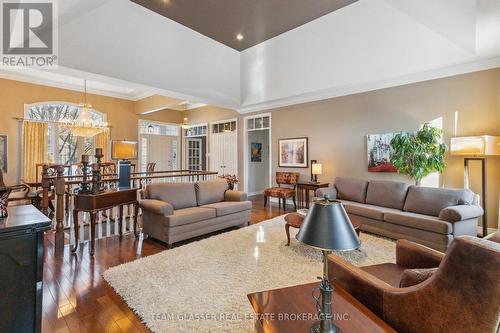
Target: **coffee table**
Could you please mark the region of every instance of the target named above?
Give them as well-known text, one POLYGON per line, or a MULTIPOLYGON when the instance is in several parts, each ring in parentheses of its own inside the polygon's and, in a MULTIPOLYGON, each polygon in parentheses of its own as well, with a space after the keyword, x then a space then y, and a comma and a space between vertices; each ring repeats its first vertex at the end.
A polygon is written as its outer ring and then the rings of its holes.
MULTIPOLYGON (((266 333, 284 332, 291 333, 301 333, 308 332, 312 324, 317 320, 315 302, 311 295, 312 288, 320 286, 318 282, 248 294, 248 298, 256 315, 255 326, 255 332, 266 333)), ((333 308, 335 323, 344 333, 377 333, 382 332, 397 333, 392 328, 341 287, 334 282, 333 308)))
MULTIPOLYGON (((290 213, 285 216, 285 229, 287 237, 287 246, 289 246, 290 242, 290 230, 289 232, 290 227, 296 228, 300 228, 302 224, 305 217, 303 210, 301 215, 301 213, 290 213)), ((354 229, 358 236, 359 238, 360 232, 360 228, 361 224, 360 222, 351 220, 352 226, 353 224, 354 229)))

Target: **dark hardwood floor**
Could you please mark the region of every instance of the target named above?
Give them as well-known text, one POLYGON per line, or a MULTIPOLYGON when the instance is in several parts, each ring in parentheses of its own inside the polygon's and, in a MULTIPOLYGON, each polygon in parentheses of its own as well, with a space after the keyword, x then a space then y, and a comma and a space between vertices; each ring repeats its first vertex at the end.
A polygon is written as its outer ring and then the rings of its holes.
MULTIPOLYGON (((103 279, 101 275, 107 268, 166 250, 165 246, 156 241, 137 239, 129 234, 122 237, 117 236, 96 240, 96 249, 94 257, 89 257, 88 242, 81 244, 76 255, 72 255, 69 246, 64 247, 64 252, 56 252, 54 248, 54 233, 48 233, 45 238, 44 285, 43 296, 43 311, 42 332, 69 332, 73 333, 82 332, 94 333, 109 332, 150 332, 141 322, 139 318, 128 308, 126 304, 103 279)), ((262 196, 251 197, 253 203, 251 223, 254 224, 285 213, 274 203, 264 208, 262 196)), ((289 212, 293 209, 293 205, 288 205, 289 212)))

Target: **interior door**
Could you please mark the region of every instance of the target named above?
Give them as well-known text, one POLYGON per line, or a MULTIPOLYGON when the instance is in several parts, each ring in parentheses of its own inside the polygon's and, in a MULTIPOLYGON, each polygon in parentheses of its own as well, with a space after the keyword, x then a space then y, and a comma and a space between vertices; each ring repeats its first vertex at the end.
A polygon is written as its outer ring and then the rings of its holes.
POLYGON ((174 148, 176 138, 171 136, 166 136, 150 134, 144 134, 148 141, 146 159, 147 157, 147 162, 155 162, 156 166, 155 171, 175 170, 177 167, 176 162, 176 158, 174 148))
POLYGON ((186 165, 189 170, 202 170, 202 139, 198 138, 186 138, 186 165))
POLYGON ((211 135, 211 143, 210 147, 211 151, 210 156, 210 161, 211 171, 217 171, 221 174, 226 174, 237 175, 237 134, 236 130, 231 132, 216 133, 211 135))

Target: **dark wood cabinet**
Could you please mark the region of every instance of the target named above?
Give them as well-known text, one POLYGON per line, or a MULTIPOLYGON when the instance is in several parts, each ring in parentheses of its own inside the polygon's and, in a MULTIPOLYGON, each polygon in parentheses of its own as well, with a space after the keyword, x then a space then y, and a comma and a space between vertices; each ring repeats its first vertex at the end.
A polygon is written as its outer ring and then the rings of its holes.
POLYGON ((51 229, 51 220, 31 205, 8 207, 8 217, 0 220, 0 332, 5 333, 41 332, 43 263, 43 232, 51 229))

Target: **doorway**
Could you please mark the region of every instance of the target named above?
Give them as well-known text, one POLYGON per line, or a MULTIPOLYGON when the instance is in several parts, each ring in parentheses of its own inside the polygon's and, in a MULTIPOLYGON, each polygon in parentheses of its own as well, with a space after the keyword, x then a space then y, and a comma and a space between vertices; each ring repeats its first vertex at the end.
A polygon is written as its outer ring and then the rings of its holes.
POLYGON ((238 175, 238 159, 237 150, 238 146, 237 135, 237 119, 232 119, 213 123, 211 123, 210 150, 210 171, 216 171, 221 175, 238 175))
POLYGON ((150 162, 156 163, 155 171, 165 171, 178 170, 178 146, 180 130, 178 125, 150 121, 140 120, 139 125, 140 151, 140 170, 144 172, 150 162))
POLYGON ((245 189, 249 195, 261 194, 265 189, 271 187, 271 114, 261 114, 261 115, 245 117, 244 121, 245 127, 245 189))
POLYGON ((185 149, 184 154, 184 167, 188 169, 188 170, 205 171, 207 170, 207 140, 208 124, 200 124, 198 125, 193 125, 188 129, 186 129, 184 135, 185 135, 184 144, 185 149))

